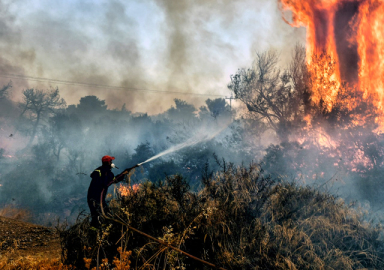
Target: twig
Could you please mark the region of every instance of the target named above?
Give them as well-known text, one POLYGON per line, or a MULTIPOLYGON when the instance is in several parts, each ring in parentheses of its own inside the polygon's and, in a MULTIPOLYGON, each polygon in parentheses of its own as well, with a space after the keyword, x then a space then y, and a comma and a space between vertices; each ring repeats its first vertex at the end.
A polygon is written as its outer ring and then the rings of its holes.
MULTIPOLYGON (((113 218, 106 216, 105 212, 104 211, 102 203, 102 198, 100 201, 100 205, 102 213, 102 216, 107 219, 114 221, 123 225, 132 230, 164 246, 172 249, 178 252, 183 254, 188 257, 195 260, 212 267, 213 268, 221 270, 226 270, 225 268, 219 267, 215 265, 204 260, 194 256, 186 252, 167 243, 154 237, 143 232, 123 222, 113 218)), ((104 191, 103 189, 102 193, 102 195, 104 191)))

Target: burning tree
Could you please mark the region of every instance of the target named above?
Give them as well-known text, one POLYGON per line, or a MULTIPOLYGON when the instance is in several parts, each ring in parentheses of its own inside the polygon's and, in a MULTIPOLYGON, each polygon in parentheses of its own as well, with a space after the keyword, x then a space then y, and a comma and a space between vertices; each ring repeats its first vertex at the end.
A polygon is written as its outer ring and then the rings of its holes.
POLYGON ((382 63, 384 43, 382 37, 381 15, 384 10, 384 3, 377 1, 368 1, 348 0, 344 1, 280 0, 282 11, 291 10, 292 20, 285 20, 294 27, 307 26, 307 48, 296 48, 290 65, 284 70, 277 67, 277 54, 273 52, 259 53, 251 69, 241 69, 231 77, 231 82, 228 86, 245 105, 253 119, 264 123, 275 132, 282 144, 269 146, 263 161, 269 172, 281 175, 314 180, 321 178, 320 186, 334 176, 358 184, 360 194, 364 193, 363 198, 377 204, 377 197, 383 190, 379 177, 384 171, 384 153, 382 131, 384 127, 382 109, 384 100, 382 63))
POLYGON ((327 52, 312 55, 311 61, 307 62, 303 48, 296 47, 293 56, 293 60, 287 69, 282 71, 277 68, 277 58, 276 54, 267 53, 259 54, 253 67, 247 70, 242 69, 232 76, 229 87, 246 106, 253 119, 264 123, 271 129, 275 131, 280 141, 280 145, 272 145, 265 149, 267 153, 262 160, 265 170, 277 178, 287 178, 301 179, 308 184, 317 181, 320 187, 331 178, 341 178, 348 179, 359 186, 365 186, 359 190, 364 191, 363 198, 371 200, 373 193, 377 195, 382 189, 378 177, 384 170, 384 156, 383 139, 379 133, 377 120, 380 115, 374 104, 375 96, 368 93, 364 96, 357 86, 350 86, 347 82, 339 83, 335 78, 337 63, 327 52))
POLYGON ((303 127, 304 121, 305 106, 308 101, 308 91, 305 84, 306 76, 306 66, 303 64, 304 60, 303 48, 297 46, 295 51, 294 58, 289 70, 282 71, 277 67, 278 61, 278 54, 274 51, 269 51, 264 53, 258 54, 252 67, 248 69, 239 69, 237 73, 231 76, 231 82, 227 87, 234 92, 235 96, 243 102, 255 120, 266 122, 276 133, 281 141, 286 141, 292 130, 303 127))
MULTIPOLYGON (((306 51, 308 64, 317 74, 319 78, 326 78, 334 83, 333 87, 324 87, 324 80, 312 85, 312 100, 318 105, 320 101, 319 95, 323 96, 323 101, 326 107, 330 108, 341 91, 346 88, 349 93, 355 92, 358 97, 357 101, 362 102, 366 101, 374 107, 378 116, 377 121, 383 119, 382 108, 384 99, 383 90, 383 70, 382 65, 384 41, 382 37, 383 29, 381 22, 384 9, 384 2, 372 0, 365 1, 353 0, 314 1, 310 0, 303 1, 293 0, 279 0, 283 11, 289 10, 293 16, 291 21, 286 20, 289 24, 296 27, 303 26, 307 27, 307 42, 306 51), (317 66, 315 57, 323 52, 335 61, 329 65, 317 66), (326 66, 332 68, 331 72, 325 71, 326 66), (341 87, 344 83, 348 87, 341 87), (316 70, 316 66, 322 70, 316 70)), ((349 109, 356 105, 353 101, 348 101, 349 109)))

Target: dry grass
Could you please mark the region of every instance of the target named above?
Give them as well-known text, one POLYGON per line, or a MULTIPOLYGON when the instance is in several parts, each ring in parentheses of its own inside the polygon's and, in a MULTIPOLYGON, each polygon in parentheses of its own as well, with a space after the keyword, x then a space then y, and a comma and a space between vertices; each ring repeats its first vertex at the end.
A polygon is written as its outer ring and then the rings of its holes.
MULTIPOLYGON (((7 249, 4 253, 0 253, 0 269, 5 270, 72 270, 79 269, 71 265, 64 265, 60 258, 47 258, 42 254, 36 254, 24 256, 22 254, 18 248, 18 243, 15 242, 13 246, 7 249)), ((110 264, 106 258, 102 259, 98 269, 103 270, 111 269, 120 270, 126 270, 130 269, 130 265, 131 263, 130 259, 131 251, 123 251, 120 246, 117 250, 117 256, 113 258, 112 264, 110 264)), ((89 270, 96 270, 98 267, 91 267, 91 263, 92 259, 84 258, 85 268, 89 270)), ((88 251, 92 250, 92 248, 89 248, 88 251)))
POLYGON ((0 269, 7 270, 70 270, 74 269, 73 267, 64 265, 61 263, 59 259, 49 259, 32 257, 26 256, 28 257, 21 257, 16 259, 10 260, 5 255, 0 257, 0 269))
MULTIPOLYGON (((73 270, 77 268, 70 266, 62 264, 61 259, 48 259, 40 257, 30 256, 26 256, 22 257, 14 258, 13 254, 7 253, 0 257, 0 269, 5 270, 73 270), (9 259, 12 257, 14 259, 9 259)), ((112 266, 108 263, 108 259, 103 259, 99 267, 100 270, 114 269, 117 270, 126 270, 130 269, 131 262, 129 259, 131 252, 129 251, 123 251, 119 247, 118 252, 119 256, 114 258, 112 266)), ((96 270, 96 267, 91 268, 91 259, 84 258, 85 265, 86 269, 96 270)))
MULTIPOLYGON (((327 193, 322 193, 307 187, 300 187, 290 183, 277 183, 267 178, 263 178, 257 166, 235 168, 229 164, 222 164, 223 171, 213 176, 203 178, 204 188, 198 193, 189 192, 187 182, 180 176, 170 177, 158 185, 149 182, 143 183, 137 191, 124 198, 113 212, 113 218, 118 220, 177 247, 195 256, 226 269, 325 269, 384 269, 383 254, 383 242, 379 240, 381 229, 363 221, 361 215, 351 207, 327 193)), ((131 250, 132 269, 207 269, 202 264, 133 232, 120 224, 111 223, 95 236, 89 233, 89 219, 84 219, 63 234, 63 248, 67 264, 71 263, 83 268, 84 264, 83 257, 90 258, 93 264, 102 263, 102 259, 113 260, 118 246, 125 250, 131 250), (91 248, 86 255, 83 249, 84 243, 91 248)))
POLYGON ((59 258, 46 258, 46 256, 41 256, 41 254, 38 254, 23 256, 19 249, 19 245, 16 241, 11 247, 1 253, 0 254, 0 269, 5 270, 71 270, 76 269, 69 265, 64 265, 59 258))

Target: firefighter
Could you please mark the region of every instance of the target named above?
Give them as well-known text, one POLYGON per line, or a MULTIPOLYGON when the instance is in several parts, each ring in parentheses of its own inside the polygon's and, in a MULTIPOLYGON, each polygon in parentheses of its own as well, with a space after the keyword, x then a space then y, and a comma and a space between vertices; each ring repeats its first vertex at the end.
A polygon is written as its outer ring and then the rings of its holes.
POLYGON ((108 187, 112 184, 118 183, 124 179, 124 175, 130 171, 125 170, 120 174, 115 177, 111 169, 113 168, 117 168, 112 162, 115 158, 107 155, 102 157, 102 165, 93 171, 90 176, 92 179, 88 190, 87 199, 88 205, 90 209, 92 221, 91 222, 91 227, 99 228, 101 224, 101 216, 102 212, 101 207, 103 207, 104 212, 106 215, 109 211, 108 206, 105 199, 108 189, 108 187))

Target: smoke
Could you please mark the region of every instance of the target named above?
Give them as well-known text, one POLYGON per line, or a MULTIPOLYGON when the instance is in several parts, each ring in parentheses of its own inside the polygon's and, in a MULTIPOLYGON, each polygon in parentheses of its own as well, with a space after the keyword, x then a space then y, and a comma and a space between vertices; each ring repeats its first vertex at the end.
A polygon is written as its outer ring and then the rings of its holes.
POLYGON ((142 181, 146 178, 155 181, 164 177, 164 173, 171 174, 181 173, 196 186, 204 165, 208 160, 213 163, 214 154, 237 163, 249 159, 248 153, 244 152, 241 146, 241 131, 235 129, 236 124, 231 121, 231 113, 224 99, 207 101, 207 106, 201 110, 205 113, 196 114, 196 108, 191 104, 179 100, 175 101, 177 107, 168 107, 166 112, 155 116, 133 114, 124 110, 108 110, 105 102, 94 96, 82 97, 80 104, 53 112, 46 110, 40 116, 41 121, 32 145, 26 147, 31 136, 36 118, 32 109, 20 116, 23 108, 17 106, 8 99, 0 100, 0 106, 9 110, 8 114, 3 113, 0 119, 0 202, 0 208, 9 205, 23 209, 28 208, 33 214, 34 222, 47 224, 44 216, 62 216, 74 221, 81 210, 87 210, 86 199, 87 190, 90 181, 89 174, 101 164, 100 158, 105 155, 115 156, 117 166, 122 170, 113 170, 117 174, 124 169, 155 156, 156 160, 143 166, 144 170, 141 174, 135 176, 137 181, 142 181), (164 158, 159 158, 171 152, 173 153, 164 158))
MULTIPOLYGON (((0 87, 9 83, 11 79, 3 76, 6 74, 16 74, 25 75, 24 71, 26 67, 19 64, 19 61, 28 64, 32 62, 35 56, 34 51, 26 49, 22 49, 19 47, 22 37, 22 32, 19 27, 15 26, 16 17, 9 12, 10 4, 0 3, 0 48, 1 52, 0 61, 0 87), (9 58, 10 54, 14 56, 14 58, 9 58)), ((13 82, 13 86, 19 88, 25 87, 28 83, 24 80, 17 80, 19 81, 13 82)), ((0 114, 3 111, 0 106, 0 114)))
MULTIPOLYGON (((171 140, 187 141, 189 146, 196 147, 197 151, 180 153, 177 163, 187 170, 186 159, 193 155, 195 165, 185 173, 194 172, 193 179, 197 180, 201 170, 200 165, 215 152, 231 161, 251 160, 257 154, 248 147, 246 153, 242 152, 241 128, 232 130, 222 138, 206 142, 207 146, 191 145, 188 140, 193 131, 199 133, 198 123, 186 121, 177 125, 171 122, 164 112, 170 108, 176 98, 185 100, 199 108, 209 98, 216 98, 207 95, 230 95, 227 86, 231 76, 238 68, 250 66, 256 53, 273 47, 281 52, 283 60, 291 56, 287 53, 303 36, 304 30, 291 28, 281 20, 280 13, 275 2, 266 0, 218 1, 178 1, 164 0, 142 1, 100 1, 96 2, 68 1, 53 3, 49 1, 21 1, 0 4, 1 48, 0 69, 1 82, 5 84, 13 80, 12 101, 21 101, 23 89, 29 88, 46 89, 59 86, 61 96, 69 104, 78 104, 81 97, 92 95, 106 101, 109 110, 89 113, 93 117, 89 119, 79 112, 63 116, 54 123, 46 116, 33 146, 28 153, 18 152, 29 138, 27 125, 21 125, 26 131, 9 138, 20 112, 13 102, 14 118, 7 116, 1 135, 7 143, 0 146, 5 149, 7 155, 11 153, 18 156, 3 158, 0 180, 5 184, 0 194, 7 194, 2 202, 6 201, 22 186, 17 202, 33 199, 29 206, 39 208, 59 209, 66 203, 72 207, 74 216, 78 208, 66 200, 70 198, 84 199, 89 182, 88 173, 100 163, 99 158, 106 154, 116 155, 119 168, 125 168, 124 160, 140 162, 152 156, 145 156, 143 151, 136 151, 137 147, 149 142, 153 153, 159 153, 175 145, 171 140), (161 114, 153 118, 110 109, 121 108, 124 103, 128 111, 152 114, 161 114), (133 89, 163 90, 182 94, 142 91, 133 89), (48 78, 66 81, 61 82, 38 79, 48 78), (94 86, 75 84, 70 82, 86 83, 94 86), (104 85, 118 86, 124 88, 109 88, 104 85), (192 92, 204 95, 200 96, 188 95, 192 92), (34 191, 36 196, 31 198, 30 190, 34 191), (9 76, 13 74, 29 77, 9 76)), ((5 107, 0 107, 0 112, 4 118, 5 107)))
MULTIPOLYGON (((287 47, 292 46, 299 40, 303 40, 303 35, 281 22, 276 2, 263 0, 253 1, 172 1, 168 0, 140 1, 120 1, 114 0, 87 4, 74 1, 52 4, 48 1, 19 1, 0 5, 2 30, 0 44, 4 60, 0 62, 0 72, 101 85, 111 85, 120 87, 202 94, 229 95, 226 85, 230 74, 234 73, 238 67, 248 65, 256 51, 262 51, 272 46, 281 51, 283 56, 287 47)), ((15 100, 20 98, 22 90, 28 87, 45 89, 58 86, 62 95, 66 99, 68 104, 76 104, 82 96, 93 94, 105 100, 111 108, 120 108, 125 103, 128 110, 136 112, 160 113, 170 106, 175 98, 184 98, 199 107, 204 104, 206 96, 180 95, 122 89, 101 88, 18 79, 13 77, 15 100)))
POLYGON ((359 5, 358 1, 353 2, 347 2, 340 4, 339 10, 335 13, 334 28, 334 32, 337 51, 339 61, 340 65, 340 78, 343 80, 353 84, 357 82, 358 78, 358 65, 360 58, 359 59, 357 44, 350 41, 354 38, 354 33, 350 22, 351 22, 358 11, 359 5))

